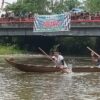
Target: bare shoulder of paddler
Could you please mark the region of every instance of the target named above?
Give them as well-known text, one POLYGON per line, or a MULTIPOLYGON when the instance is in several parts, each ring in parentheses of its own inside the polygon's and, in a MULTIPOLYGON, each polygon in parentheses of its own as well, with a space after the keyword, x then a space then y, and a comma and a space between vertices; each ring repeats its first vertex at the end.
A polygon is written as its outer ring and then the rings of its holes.
POLYGON ((91 52, 91 57, 93 62, 97 62, 98 60, 98 56, 95 55, 94 52, 91 52))

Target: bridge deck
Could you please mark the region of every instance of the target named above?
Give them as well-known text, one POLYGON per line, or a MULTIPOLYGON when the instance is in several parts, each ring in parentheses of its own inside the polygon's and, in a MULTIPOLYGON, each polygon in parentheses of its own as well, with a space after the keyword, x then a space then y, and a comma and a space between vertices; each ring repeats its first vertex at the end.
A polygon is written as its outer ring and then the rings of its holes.
POLYGON ((18 21, 12 20, 13 21, 8 21, 4 20, 6 21, 1 21, 0 24, 0 36, 21 36, 28 35, 26 36, 30 35, 37 36, 35 35, 40 36, 38 35, 43 36, 100 36, 100 20, 72 20, 71 23, 71 29, 70 31, 56 32, 33 32, 33 20, 22 20, 18 21))

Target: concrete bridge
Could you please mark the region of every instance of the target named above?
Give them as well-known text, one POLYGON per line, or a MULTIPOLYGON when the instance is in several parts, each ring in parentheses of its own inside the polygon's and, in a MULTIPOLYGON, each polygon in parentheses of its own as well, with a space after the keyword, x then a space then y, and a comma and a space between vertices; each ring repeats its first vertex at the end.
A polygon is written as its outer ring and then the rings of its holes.
POLYGON ((49 33, 45 32, 40 32, 36 33, 38 32, 33 32, 33 23, 29 22, 31 23, 22 22, 24 23, 4 23, 0 24, 0 36, 26 36, 24 35, 29 36, 29 35, 34 36, 100 36, 100 22, 94 22, 96 21, 91 22, 87 22, 81 21, 82 22, 79 22, 75 23, 77 22, 72 22, 71 29, 70 31, 66 31, 65 33, 65 31, 61 32, 47 32, 49 33))

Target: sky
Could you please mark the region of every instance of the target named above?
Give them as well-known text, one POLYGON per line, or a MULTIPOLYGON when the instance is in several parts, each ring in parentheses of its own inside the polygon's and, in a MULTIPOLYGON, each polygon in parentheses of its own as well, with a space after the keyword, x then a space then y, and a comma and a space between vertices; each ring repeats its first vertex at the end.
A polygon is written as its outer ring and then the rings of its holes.
POLYGON ((12 3, 18 1, 16 0, 5 0, 5 2, 7 2, 12 3))
MULTIPOLYGON (((4 0, 5 2, 12 3, 18 1, 16 0, 4 0)), ((0 0, 0 5, 1 7, 2 0, 0 0)), ((82 1, 84 0, 79 0, 82 1)))
MULTIPOLYGON (((16 0, 4 0, 5 2, 12 3, 18 1, 16 0)), ((1 8, 2 1, 3 0, 0 0, 0 6, 1 8)), ((5 3, 4 6, 6 5, 5 3)))
MULTIPOLYGON (((5 2, 7 2, 12 3, 18 1, 16 0, 5 0, 5 2)), ((83 0, 79 0, 81 1, 83 0)), ((1 1, 2 0, 0 0, 0 1, 1 1)))

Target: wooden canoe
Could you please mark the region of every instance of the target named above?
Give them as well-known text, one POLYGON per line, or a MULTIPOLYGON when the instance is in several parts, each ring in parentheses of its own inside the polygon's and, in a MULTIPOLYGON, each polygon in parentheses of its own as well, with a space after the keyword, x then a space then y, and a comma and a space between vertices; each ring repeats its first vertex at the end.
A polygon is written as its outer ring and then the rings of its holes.
POLYGON ((49 72, 58 72, 62 71, 62 69, 55 67, 46 67, 41 65, 37 65, 27 64, 16 63, 14 59, 5 59, 7 63, 14 67, 15 67, 20 70, 26 72, 42 72, 40 73, 49 72))
MULTIPOLYGON (((5 59, 7 63, 8 63, 12 66, 13 66, 22 71, 27 72, 42 72, 40 73, 49 72, 64 72, 64 69, 66 72, 66 68, 63 69, 55 67, 47 67, 40 65, 24 64, 23 64, 15 62, 15 60, 13 59, 5 59)), ((94 67, 90 68, 92 67, 73 67, 72 70, 72 72, 100 72, 100 68, 94 67)))

